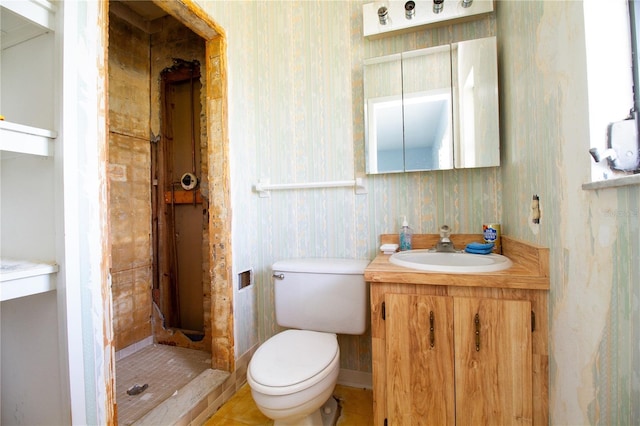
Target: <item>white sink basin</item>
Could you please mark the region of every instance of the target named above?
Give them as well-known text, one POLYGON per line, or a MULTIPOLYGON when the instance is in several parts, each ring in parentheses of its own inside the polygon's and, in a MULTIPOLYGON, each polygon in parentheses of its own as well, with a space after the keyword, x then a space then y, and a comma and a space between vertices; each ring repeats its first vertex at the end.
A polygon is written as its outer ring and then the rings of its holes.
POLYGON ((512 261, 506 257, 501 255, 495 254, 481 255, 483 254, 472 254, 464 252, 460 253, 450 253, 436 252, 424 249, 425 250, 412 250, 400 252, 391 255, 389 261, 393 264, 404 267, 426 271, 452 273, 472 273, 501 271, 512 266, 512 261))

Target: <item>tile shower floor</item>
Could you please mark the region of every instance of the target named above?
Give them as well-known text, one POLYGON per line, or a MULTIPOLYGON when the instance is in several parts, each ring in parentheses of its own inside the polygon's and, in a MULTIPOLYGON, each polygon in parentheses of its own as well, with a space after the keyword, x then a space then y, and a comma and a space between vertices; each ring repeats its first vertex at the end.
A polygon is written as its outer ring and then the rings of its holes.
POLYGON ((157 406, 210 367, 211 363, 211 354, 206 352, 164 345, 152 344, 134 353, 116 361, 116 392, 118 419, 118 425, 130 425, 157 406), (143 387, 146 383, 147 387, 143 392, 136 395, 128 395, 126 391, 137 385, 143 387))
MULTIPOLYGON (((204 426, 244 426, 248 425, 259 426, 269 426, 275 423, 263 415, 256 406, 252 399, 249 385, 246 384, 210 418, 205 422, 204 426)), ((341 413, 335 426, 370 426, 373 422, 373 402, 371 390, 337 385, 334 394, 341 407, 341 413)))

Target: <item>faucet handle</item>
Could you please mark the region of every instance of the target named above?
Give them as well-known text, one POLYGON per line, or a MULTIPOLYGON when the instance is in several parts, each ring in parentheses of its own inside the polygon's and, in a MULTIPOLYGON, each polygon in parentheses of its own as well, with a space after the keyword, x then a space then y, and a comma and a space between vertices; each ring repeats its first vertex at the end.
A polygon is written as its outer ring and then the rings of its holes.
POLYGON ((448 237, 450 233, 450 229, 448 225, 442 225, 440 229, 440 234, 441 238, 446 238, 448 237))

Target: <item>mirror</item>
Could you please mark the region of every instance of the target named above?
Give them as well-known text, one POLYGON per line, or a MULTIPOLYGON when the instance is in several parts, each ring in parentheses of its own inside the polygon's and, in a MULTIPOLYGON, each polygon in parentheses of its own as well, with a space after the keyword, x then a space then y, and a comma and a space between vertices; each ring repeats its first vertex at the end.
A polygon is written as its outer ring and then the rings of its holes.
POLYGON ((367 173, 387 173, 404 171, 404 139, 402 101, 402 54, 397 54, 369 60, 365 65, 365 71, 363 76, 365 104, 365 153, 367 160, 367 173))
POLYGON ((450 53, 450 46, 445 46, 402 53, 402 65, 403 69, 404 139, 405 171, 438 170, 453 168, 451 68, 450 53))
POLYGON ((368 174, 437 170, 457 168, 490 167, 499 165, 498 93, 497 88, 497 57, 495 36, 365 60, 364 68, 365 128, 365 149, 368 174))
POLYGON ((452 74, 454 97, 458 101, 454 103, 454 117, 455 127, 458 131, 454 146, 455 168, 470 168, 499 166, 500 162, 499 147, 499 120, 497 58, 496 37, 483 38, 452 44, 452 66, 454 71, 452 74))

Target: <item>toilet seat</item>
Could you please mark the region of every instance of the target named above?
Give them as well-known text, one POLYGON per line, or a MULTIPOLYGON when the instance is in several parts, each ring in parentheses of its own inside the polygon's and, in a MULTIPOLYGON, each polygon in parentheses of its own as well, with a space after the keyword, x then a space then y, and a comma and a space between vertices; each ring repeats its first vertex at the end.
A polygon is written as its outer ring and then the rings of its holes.
POLYGON ((270 395, 282 395, 301 391, 317 383, 339 366, 339 349, 336 335, 332 333, 318 332, 306 330, 286 330, 272 337, 259 347, 248 366, 248 379, 253 383, 252 387, 270 395))

